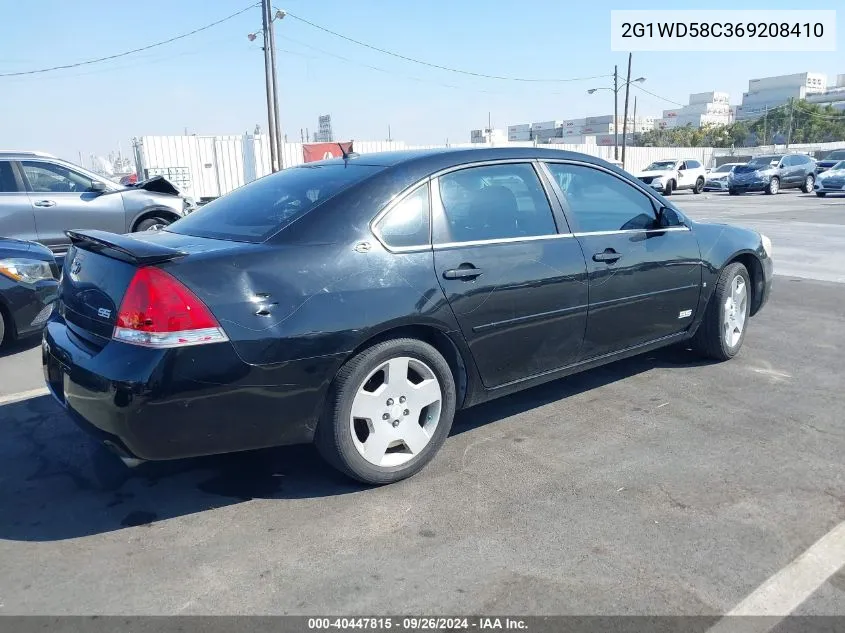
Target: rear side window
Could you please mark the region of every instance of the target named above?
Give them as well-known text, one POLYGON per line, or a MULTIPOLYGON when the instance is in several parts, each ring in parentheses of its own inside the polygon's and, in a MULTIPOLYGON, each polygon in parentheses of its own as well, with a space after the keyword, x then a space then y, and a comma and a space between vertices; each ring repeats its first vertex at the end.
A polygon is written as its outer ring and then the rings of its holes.
POLYGON ((286 169, 253 182, 217 199, 167 227, 167 231, 194 236, 257 243, 262 242, 312 209, 343 190, 377 173, 383 167, 345 163, 324 165, 308 165, 286 169))
POLYGON ((376 224, 375 228, 384 243, 391 247, 406 247, 427 246, 430 242, 430 219, 429 186, 426 182, 398 203, 376 224))
POLYGON ((686 163, 686 167, 689 169, 696 169, 701 167, 701 163, 696 160, 687 160, 686 163))
POLYGON ((6 161, 0 161, 0 193, 18 192, 18 189, 16 179, 10 162, 6 161))

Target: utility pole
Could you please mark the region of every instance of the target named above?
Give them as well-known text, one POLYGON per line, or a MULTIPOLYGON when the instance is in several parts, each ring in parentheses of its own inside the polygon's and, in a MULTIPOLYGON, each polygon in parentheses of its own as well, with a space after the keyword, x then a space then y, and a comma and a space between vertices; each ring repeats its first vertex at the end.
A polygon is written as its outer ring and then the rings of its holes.
POLYGON ((271 172, 275 172, 279 170, 278 149, 278 139, 276 127, 276 114, 274 84, 273 79, 275 75, 272 59, 270 31, 270 0, 262 0, 262 32, 264 44, 265 78, 268 118, 268 130, 270 150, 271 172))
MULTIPOLYGON (((267 14, 272 78, 274 106, 274 114, 276 125, 276 140, 278 169, 284 169, 284 147, 282 129, 279 110, 279 93, 277 83, 277 75, 276 54, 275 39, 271 0, 263 0, 263 7, 267 14)), ((276 14, 280 19, 284 17, 284 13, 280 11, 276 14)))
POLYGON ((635 96, 633 110, 633 130, 632 137, 636 135, 637 129, 636 130, 637 122, 637 96, 635 96))
POLYGON ((624 111, 622 143, 622 159, 623 170, 625 167, 626 141, 629 96, 631 77, 632 53, 629 53, 627 72, 624 111))
POLYGON ((619 160, 618 133, 618 66, 614 65, 614 87, 613 91, 614 97, 614 160, 619 160))
POLYGON ((786 149, 788 149, 790 144, 793 124, 793 114, 794 100, 791 96, 789 103, 790 105, 788 126, 786 142, 786 149))
POLYGON ((389 124, 388 126, 388 142, 392 142, 391 130, 391 126, 389 124))
POLYGON ((492 130, 491 117, 491 112, 488 111, 488 130, 487 128, 488 136, 488 140, 490 144, 491 148, 493 144, 492 130))

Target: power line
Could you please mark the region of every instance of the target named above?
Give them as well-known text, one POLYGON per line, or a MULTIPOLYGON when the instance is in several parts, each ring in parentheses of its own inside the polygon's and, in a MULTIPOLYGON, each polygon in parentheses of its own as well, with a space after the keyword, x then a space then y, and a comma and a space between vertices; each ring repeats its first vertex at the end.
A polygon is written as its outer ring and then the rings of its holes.
POLYGON ((632 83, 631 85, 636 88, 652 96, 667 102, 671 104, 676 105, 683 108, 686 104, 679 103, 655 93, 651 92, 643 87, 636 83, 632 83))
POLYGON ((460 74, 481 78, 525 82, 570 82, 588 80, 607 77, 611 75, 598 75, 586 77, 559 79, 528 78, 492 75, 448 67, 407 56, 369 44, 334 31, 286 11, 286 17, 290 17, 317 29, 355 44, 399 59, 437 69, 460 74))
POLYGON ((206 30, 240 15, 256 7, 258 3, 254 3, 235 13, 216 21, 183 34, 161 41, 138 48, 111 55, 89 60, 68 64, 33 70, 7 73, 0 73, 0 77, 11 77, 44 73, 59 70, 68 69, 115 59, 123 57, 177 41, 206 30))

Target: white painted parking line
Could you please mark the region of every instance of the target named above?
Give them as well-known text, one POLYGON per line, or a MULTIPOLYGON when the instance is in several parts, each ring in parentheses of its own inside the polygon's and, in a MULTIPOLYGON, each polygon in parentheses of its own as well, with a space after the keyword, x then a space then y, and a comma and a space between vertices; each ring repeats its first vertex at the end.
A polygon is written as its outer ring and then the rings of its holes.
POLYGON ((841 522, 797 558, 770 578, 729 612, 726 617, 709 629, 707 633, 724 633, 735 631, 762 633, 772 629, 784 618, 790 614, 819 588, 845 564, 845 522, 841 522), (733 618, 737 616, 769 616, 761 618, 733 618))
POLYGON ((29 390, 7 395, 0 395, 0 405, 3 405, 21 401, 49 394, 49 390, 45 387, 29 390))

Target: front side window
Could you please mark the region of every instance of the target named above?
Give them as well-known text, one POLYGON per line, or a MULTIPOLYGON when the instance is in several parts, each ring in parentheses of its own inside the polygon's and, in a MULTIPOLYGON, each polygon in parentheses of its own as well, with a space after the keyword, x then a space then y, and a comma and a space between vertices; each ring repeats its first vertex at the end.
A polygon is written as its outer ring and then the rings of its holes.
POLYGON ((552 235, 557 232, 550 205, 534 168, 528 163, 514 163, 473 167, 450 173, 439 178, 439 190, 446 220, 437 237, 438 242, 461 242, 552 235))
POLYGON ((411 247, 428 245, 430 241, 430 224, 429 187, 427 183, 419 187, 397 204, 384 216, 378 222, 375 227, 383 242, 389 247, 411 247))
POLYGON ((22 161, 21 166, 33 192, 76 193, 89 192, 93 184, 91 179, 62 165, 38 161, 22 161))
POLYGON ((656 225, 656 216, 650 198, 630 184, 610 174, 594 168, 577 165, 550 163, 547 166, 563 192, 567 204, 580 232, 586 233, 612 231, 653 229, 656 225))
POLYGON ((11 162, 7 161, 0 161, 0 193, 18 192, 18 188, 11 162))
POLYGON ((696 169, 701 167, 701 163, 695 160, 688 160, 687 159, 686 164, 687 169, 696 169))

